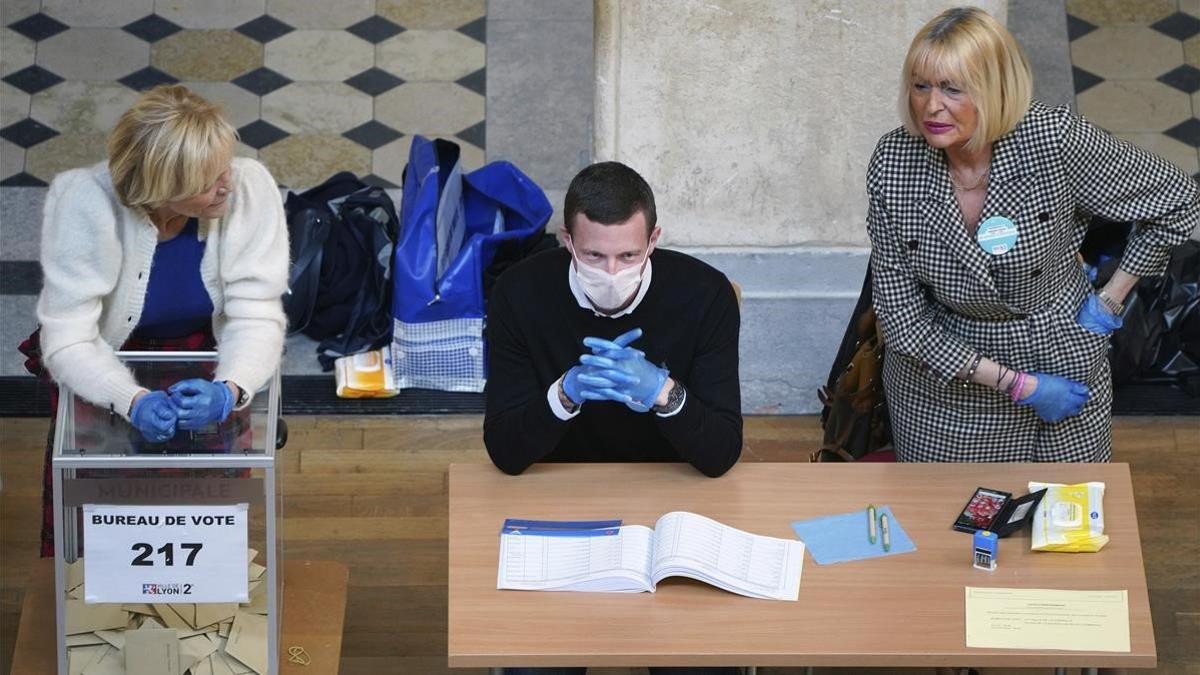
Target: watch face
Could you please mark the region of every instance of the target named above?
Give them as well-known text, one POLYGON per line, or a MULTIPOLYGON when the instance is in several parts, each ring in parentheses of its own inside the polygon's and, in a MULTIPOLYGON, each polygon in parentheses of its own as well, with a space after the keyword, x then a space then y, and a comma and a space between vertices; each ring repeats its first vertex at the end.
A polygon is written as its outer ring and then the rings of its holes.
POLYGON ((244 405, 248 402, 249 398, 248 392, 233 382, 228 382, 236 388, 237 394, 234 404, 234 407, 240 407, 244 405))
POLYGON ((684 391, 683 387, 676 381, 672 386, 668 393, 668 400, 663 406, 653 406, 652 409, 657 412, 662 412, 671 411, 677 408, 683 397, 684 391))

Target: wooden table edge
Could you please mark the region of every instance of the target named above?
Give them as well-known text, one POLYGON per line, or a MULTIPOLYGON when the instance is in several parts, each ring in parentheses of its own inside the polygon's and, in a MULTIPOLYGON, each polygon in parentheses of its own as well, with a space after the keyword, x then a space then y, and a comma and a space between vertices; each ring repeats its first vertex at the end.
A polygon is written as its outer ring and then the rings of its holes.
MULTIPOLYGON (((973 649, 967 654, 924 655, 908 653, 890 654, 854 654, 856 667, 959 667, 974 654, 988 657, 988 667, 1006 668, 1043 667, 1112 667, 1138 669, 1157 668, 1157 643, 1154 637, 1153 617, 1149 610, 1149 587, 1144 583, 1140 588, 1131 589, 1130 604, 1140 601, 1145 603, 1149 625, 1149 650, 1124 652, 1102 651, 973 649)), ((448 632, 447 663, 450 668, 485 668, 523 666, 557 666, 628 667, 651 666, 715 666, 721 661, 730 666, 785 667, 789 666, 846 667, 847 653, 771 654, 756 654, 648 655, 623 655, 616 657, 610 654, 568 655, 551 654, 514 656, 510 654, 455 653, 448 632)), ((1137 559, 1145 580, 1145 562, 1141 544, 1141 530, 1138 522, 1131 470, 1128 463, 1114 462, 1105 465, 1119 471, 1121 479, 1127 482, 1134 502, 1130 515, 1133 529, 1138 535, 1137 559)), ((453 479, 456 470, 471 470, 492 465, 482 462, 452 462, 447 469, 448 497, 453 494, 453 479)), ((447 576, 447 600, 448 618, 453 609, 450 602, 452 575, 447 576)), ((454 547, 452 536, 448 544, 448 572, 454 547)), ((449 506, 448 529, 454 525, 452 502, 449 506)), ((754 465, 791 463, 754 462, 754 465)))

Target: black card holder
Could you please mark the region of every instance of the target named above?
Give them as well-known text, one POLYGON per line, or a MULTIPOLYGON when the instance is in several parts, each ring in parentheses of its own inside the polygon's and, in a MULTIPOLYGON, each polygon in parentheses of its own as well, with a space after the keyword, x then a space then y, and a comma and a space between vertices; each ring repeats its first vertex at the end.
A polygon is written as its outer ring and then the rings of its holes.
POLYGON ((1014 500, 1009 500, 995 518, 990 529, 1002 539, 1020 530, 1031 521, 1038 505, 1046 492, 1044 488, 1035 492, 1027 494, 1014 500))

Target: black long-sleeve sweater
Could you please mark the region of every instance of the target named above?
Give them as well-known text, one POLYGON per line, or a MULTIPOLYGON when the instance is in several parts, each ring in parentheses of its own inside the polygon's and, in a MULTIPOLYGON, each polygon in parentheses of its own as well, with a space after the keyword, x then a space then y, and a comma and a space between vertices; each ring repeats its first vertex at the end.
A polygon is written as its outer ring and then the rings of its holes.
POLYGON ((491 460, 504 472, 517 475, 536 461, 687 461, 707 476, 720 476, 737 461, 743 444, 738 367, 739 309, 731 284, 723 274, 703 262, 674 251, 659 249, 652 254, 653 273, 648 291, 632 313, 613 319, 580 307, 568 285, 569 254, 564 248, 537 254, 502 274, 489 299, 487 331, 489 360, 484 438, 491 460), (547 400, 547 389, 587 352, 581 341, 589 336, 611 339, 633 328, 642 328, 643 336, 633 343, 653 363, 667 367, 672 378, 687 389, 686 403, 676 415, 662 418, 651 412, 637 414, 618 402, 586 401, 577 416, 564 422, 554 415, 547 400))

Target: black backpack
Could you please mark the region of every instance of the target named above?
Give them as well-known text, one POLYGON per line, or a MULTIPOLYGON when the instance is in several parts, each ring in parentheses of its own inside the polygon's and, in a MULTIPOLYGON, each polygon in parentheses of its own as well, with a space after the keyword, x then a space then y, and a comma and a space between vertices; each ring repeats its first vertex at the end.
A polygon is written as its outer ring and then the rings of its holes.
POLYGON ((336 357, 367 351, 386 345, 391 340, 391 262, 393 249, 398 237, 398 220, 393 202, 383 188, 368 186, 349 172, 340 172, 319 185, 300 194, 289 193, 285 205, 288 221, 292 266, 284 307, 289 322, 289 334, 300 332, 320 342, 318 356, 324 370, 331 370, 336 357))

